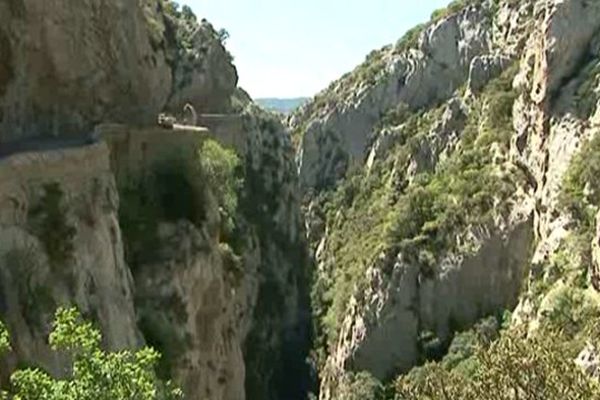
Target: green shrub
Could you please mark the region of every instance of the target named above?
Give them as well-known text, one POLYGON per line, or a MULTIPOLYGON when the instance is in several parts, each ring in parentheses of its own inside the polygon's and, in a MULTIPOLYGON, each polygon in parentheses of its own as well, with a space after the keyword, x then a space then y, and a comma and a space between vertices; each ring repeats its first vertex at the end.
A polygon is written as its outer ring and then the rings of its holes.
POLYGON ((10 344, 10 338, 7 330, 4 324, 0 321, 0 356, 7 351, 9 351, 11 347, 10 344))
MULTIPOLYGON (((66 368, 67 376, 61 379, 55 379, 40 369, 32 368, 15 371, 11 377, 11 396, 19 400, 72 400, 93 399, 166 400, 182 398, 181 391, 172 387, 170 383, 165 384, 157 379, 153 369, 160 357, 156 351, 146 348, 135 352, 123 351, 116 353, 107 353, 101 349, 101 334, 88 323, 82 322, 78 312, 73 309, 59 309, 56 314, 54 329, 49 338, 49 343, 53 350, 70 355, 73 361, 72 368, 66 368)), ((8 336, 4 327, 0 323, 0 351, 8 349, 8 336)), ((0 392, 0 398, 5 397, 0 392)))
POLYGON ((600 135, 595 135, 592 139, 584 143, 580 152, 574 156, 566 173, 563 181, 561 193, 559 199, 561 206, 572 214, 574 218, 579 224, 579 228, 585 231, 589 231, 595 224, 595 216, 597 207, 600 205, 600 173, 600 135))
POLYGON ((394 48, 394 52, 399 54, 417 46, 420 35, 423 33, 428 26, 428 24, 419 24, 407 31, 396 43, 394 48))
POLYGON ((120 224, 124 234, 128 261, 135 265, 151 260, 156 255, 154 251, 158 248, 157 228, 160 221, 176 222, 184 219, 198 225, 206 222, 209 192, 216 196, 226 223, 231 224, 237 207, 236 191, 239 187, 233 185, 241 182, 232 178, 233 171, 237 165, 235 155, 231 155, 229 151, 222 149, 215 141, 208 141, 199 151, 198 160, 192 163, 177 156, 171 157, 153 166, 148 174, 120 184, 119 189, 121 203, 119 213, 120 224))

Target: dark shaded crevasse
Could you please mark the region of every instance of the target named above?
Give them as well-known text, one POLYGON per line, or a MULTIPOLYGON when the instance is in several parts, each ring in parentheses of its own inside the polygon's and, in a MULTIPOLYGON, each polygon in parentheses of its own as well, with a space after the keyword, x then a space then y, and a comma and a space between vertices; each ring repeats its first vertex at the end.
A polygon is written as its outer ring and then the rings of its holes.
POLYGON ((13 58, 11 45, 9 40, 7 36, 0 30, 0 96, 3 96, 6 92, 8 85, 14 76, 14 72, 13 68, 12 59, 13 58))
POLYGON ((277 205, 274 199, 278 198, 277 188, 265 189, 261 171, 253 171, 251 159, 247 160, 246 195, 242 198, 241 207, 243 214, 256 229, 259 238, 262 257, 262 264, 260 268, 262 280, 254 313, 254 323, 244 345, 244 355, 246 367, 246 394, 248 400, 305 400, 309 392, 315 392, 316 382, 307 360, 312 343, 311 312, 309 281, 310 265, 306 243, 302 240, 293 242, 284 234, 274 231, 272 221, 277 205), (297 309, 285 309, 285 287, 298 292, 297 309), (287 276, 281 279, 274 271, 282 266, 277 265, 277 260, 283 260, 292 265, 287 276), (290 313, 296 317, 293 323, 289 323, 289 316, 284 313, 290 313), (267 205, 266 209, 256 205, 267 205))

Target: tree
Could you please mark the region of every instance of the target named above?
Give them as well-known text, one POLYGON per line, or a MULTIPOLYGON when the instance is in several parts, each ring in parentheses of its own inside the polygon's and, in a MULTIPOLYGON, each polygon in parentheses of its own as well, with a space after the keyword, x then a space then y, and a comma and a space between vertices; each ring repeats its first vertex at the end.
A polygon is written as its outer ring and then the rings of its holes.
POLYGON ((500 338, 486 347, 481 345, 472 357, 466 360, 472 364, 468 374, 464 374, 457 370, 447 370, 443 364, 431 363, 414 370, 410 374, 400 377, 396 382, 396 391, 400 400, 515 400, 519 399, 530 400, 594 399, 599 398, 600 390, 598 382, 585 375, 574 363, 569 344, 563 340, 561 332, 548 332, 528 338, 526 330, 514 328, 504 332, 500 338))
POLYGON ((221 29, 217 32, 217 36, 220 42, 224 45, 226 41, 230 37, 229 32, 225 29, 221 29))
MULTIPOLYGON (((56 314, 54 329, 49 338, 49 342, 53 350, 71 354, 73 363, 71 376, 64 379, 56 379, 40 369, 30 368, 16 371, 11 377, 12 391, 11 395, 14 400, 111 400, 116 399, 139 400, 172 400, 182 398, 182 392, 172 386, 170 382, 164 383, 157 379, 154 369, 160 356, 154 349, 146 348, 133 352, 127 350, 113 353, 104 352, 100 347, 101 335, 90 323, 82 321, 79 313, 74 308, 66 309, 60 308, 56 314)), ((9 350, 8 335, 4 326, 0 324, 0 352, 9 350)), ((4 395, 0 394, 0 400, 4 395)))

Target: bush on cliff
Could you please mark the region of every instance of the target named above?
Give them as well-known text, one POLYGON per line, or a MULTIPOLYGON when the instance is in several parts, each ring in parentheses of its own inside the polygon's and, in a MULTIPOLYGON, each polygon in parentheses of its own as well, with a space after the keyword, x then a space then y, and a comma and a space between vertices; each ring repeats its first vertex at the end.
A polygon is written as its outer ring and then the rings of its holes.
POLYGON ((214 140, 210 139, 203 142, 198 154, 203 177, 207 182, 210 189, 215 196, 219 205, 219 209, 223 223, 223 230, 226 236, 231 234, 235 227, 234 220, 238 207, 238 193, 241 189, 243 185, 242 173, 240 160, 234 151, 223 147, 214 140))

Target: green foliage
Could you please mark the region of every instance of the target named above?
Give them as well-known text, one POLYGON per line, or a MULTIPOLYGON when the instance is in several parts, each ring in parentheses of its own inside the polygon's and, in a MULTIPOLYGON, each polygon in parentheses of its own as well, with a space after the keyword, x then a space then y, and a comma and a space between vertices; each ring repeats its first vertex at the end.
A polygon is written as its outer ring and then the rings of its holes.
POLYGON ((477 346, 472 357, 472 369, 468 375, 444 368, 442 364, 430 363, 413 373, 399 378, 395 384, 396 398, 400 400, 437 400, 441 399, 484 400, 545 399, 543 400, 584 399, 597 398, 600 394, 598 383, 589 378, 574 365, 572 352, 561 338, 560 332, 538 335, 528 338, 525 331, 517 330, 505 331, 500 339, 487 346, 477 346))
POLYGON ((460 11, 468 6, 473 5, 480 5, 484 0, 456 0, 451 2, 447 7, 436 10, 432 13, 430 21, 435 22, 447 17, 460 11))
POLYGON ((64 265, 70 261, 74 249, 73 242, 76 233, 76 229, 68 223, 66 213, 66 208, 63 203, 63 199, 64 195, 58 183, 51 183, 44 186, 44 194, 37 205, 29 210, 28 221, 29 225, 33 232, 43 243, 50 262, 52 267, 57 268, 64 267, 64 265))
POLYGON ((11 346, 10 345, 10 338, 7 330, 4 324, 0 321, 0 356, 5 352, 10 350, 11 346))
POLYGON ((339 389, 336 394, 337 398, 347 400, 377 400, 382 398, 384 387, 380 382, 367 372, 350 373, 350 372, 345 374, 339 383, 338 387, 339 389))
MULTIPOLYGON (((160 355, 155 351, 147 348, 134 352, 124 351, 108 353, 100 349, 101 334, 88 323, 82 322, 78 312, 74 309, 58 309, 54 329, 49 338, 50 346, 56 351, 69 353, 72 357, 73 363, 70 375, 63 379, 56 379, 39 369, 30 368, 16 371, 11 378, 12 397, 16 400, 110 400, 114 399, 141 400, 168 400, 182 398, 181 391, 172 387, 170 383, 165 384, 157 379, 154 370, 160 355)), ((0 337, 5 340, 6 334, 0 332, 0 337)))
POLYGON ((171 0, 162 0, 163 9, 167 15, 172 16, 170 17, 176 18, 180 17, 180 7, 179 3, 176 2, 171 0))
POLYGON ((577 337, 580 333, 584 332, 600 318, 600 308, 597 303, 589 294, 588 290, 583 289, 560 283, 547 294, 541 307, 540 314, 541 314, 540 325, 547 331, 561 331, 567 339, 572 339, 577 337))
POLYGON ((223 229, 226 236, 230 236, 235 228, 234 220, 238 207, 238 192, 243 187, 243 182, 241 166, 239 158, 233 150, 226 149, 213 140, 210 139, 203 142, 198 154, 201 169, 204 177, 208 182, 209 186, 216 197, 220 208, 221 217, 223 222, 223 229))
POLYGON ((411 112, 407 104, 401 101, 397 106, 387 111, 380 119, 375 130, 376 131, 384 127, 393 126, 398 125, 406 120, 412 116, 417 115, 412 113, 411 112))
POLYGON ((583 78, 575 94, 575 98, 578 112, 580 116, 585 119, 589 118, 597 107, 600 100, 600 58, 595 58, 585 66, 582 72, 583 78))

